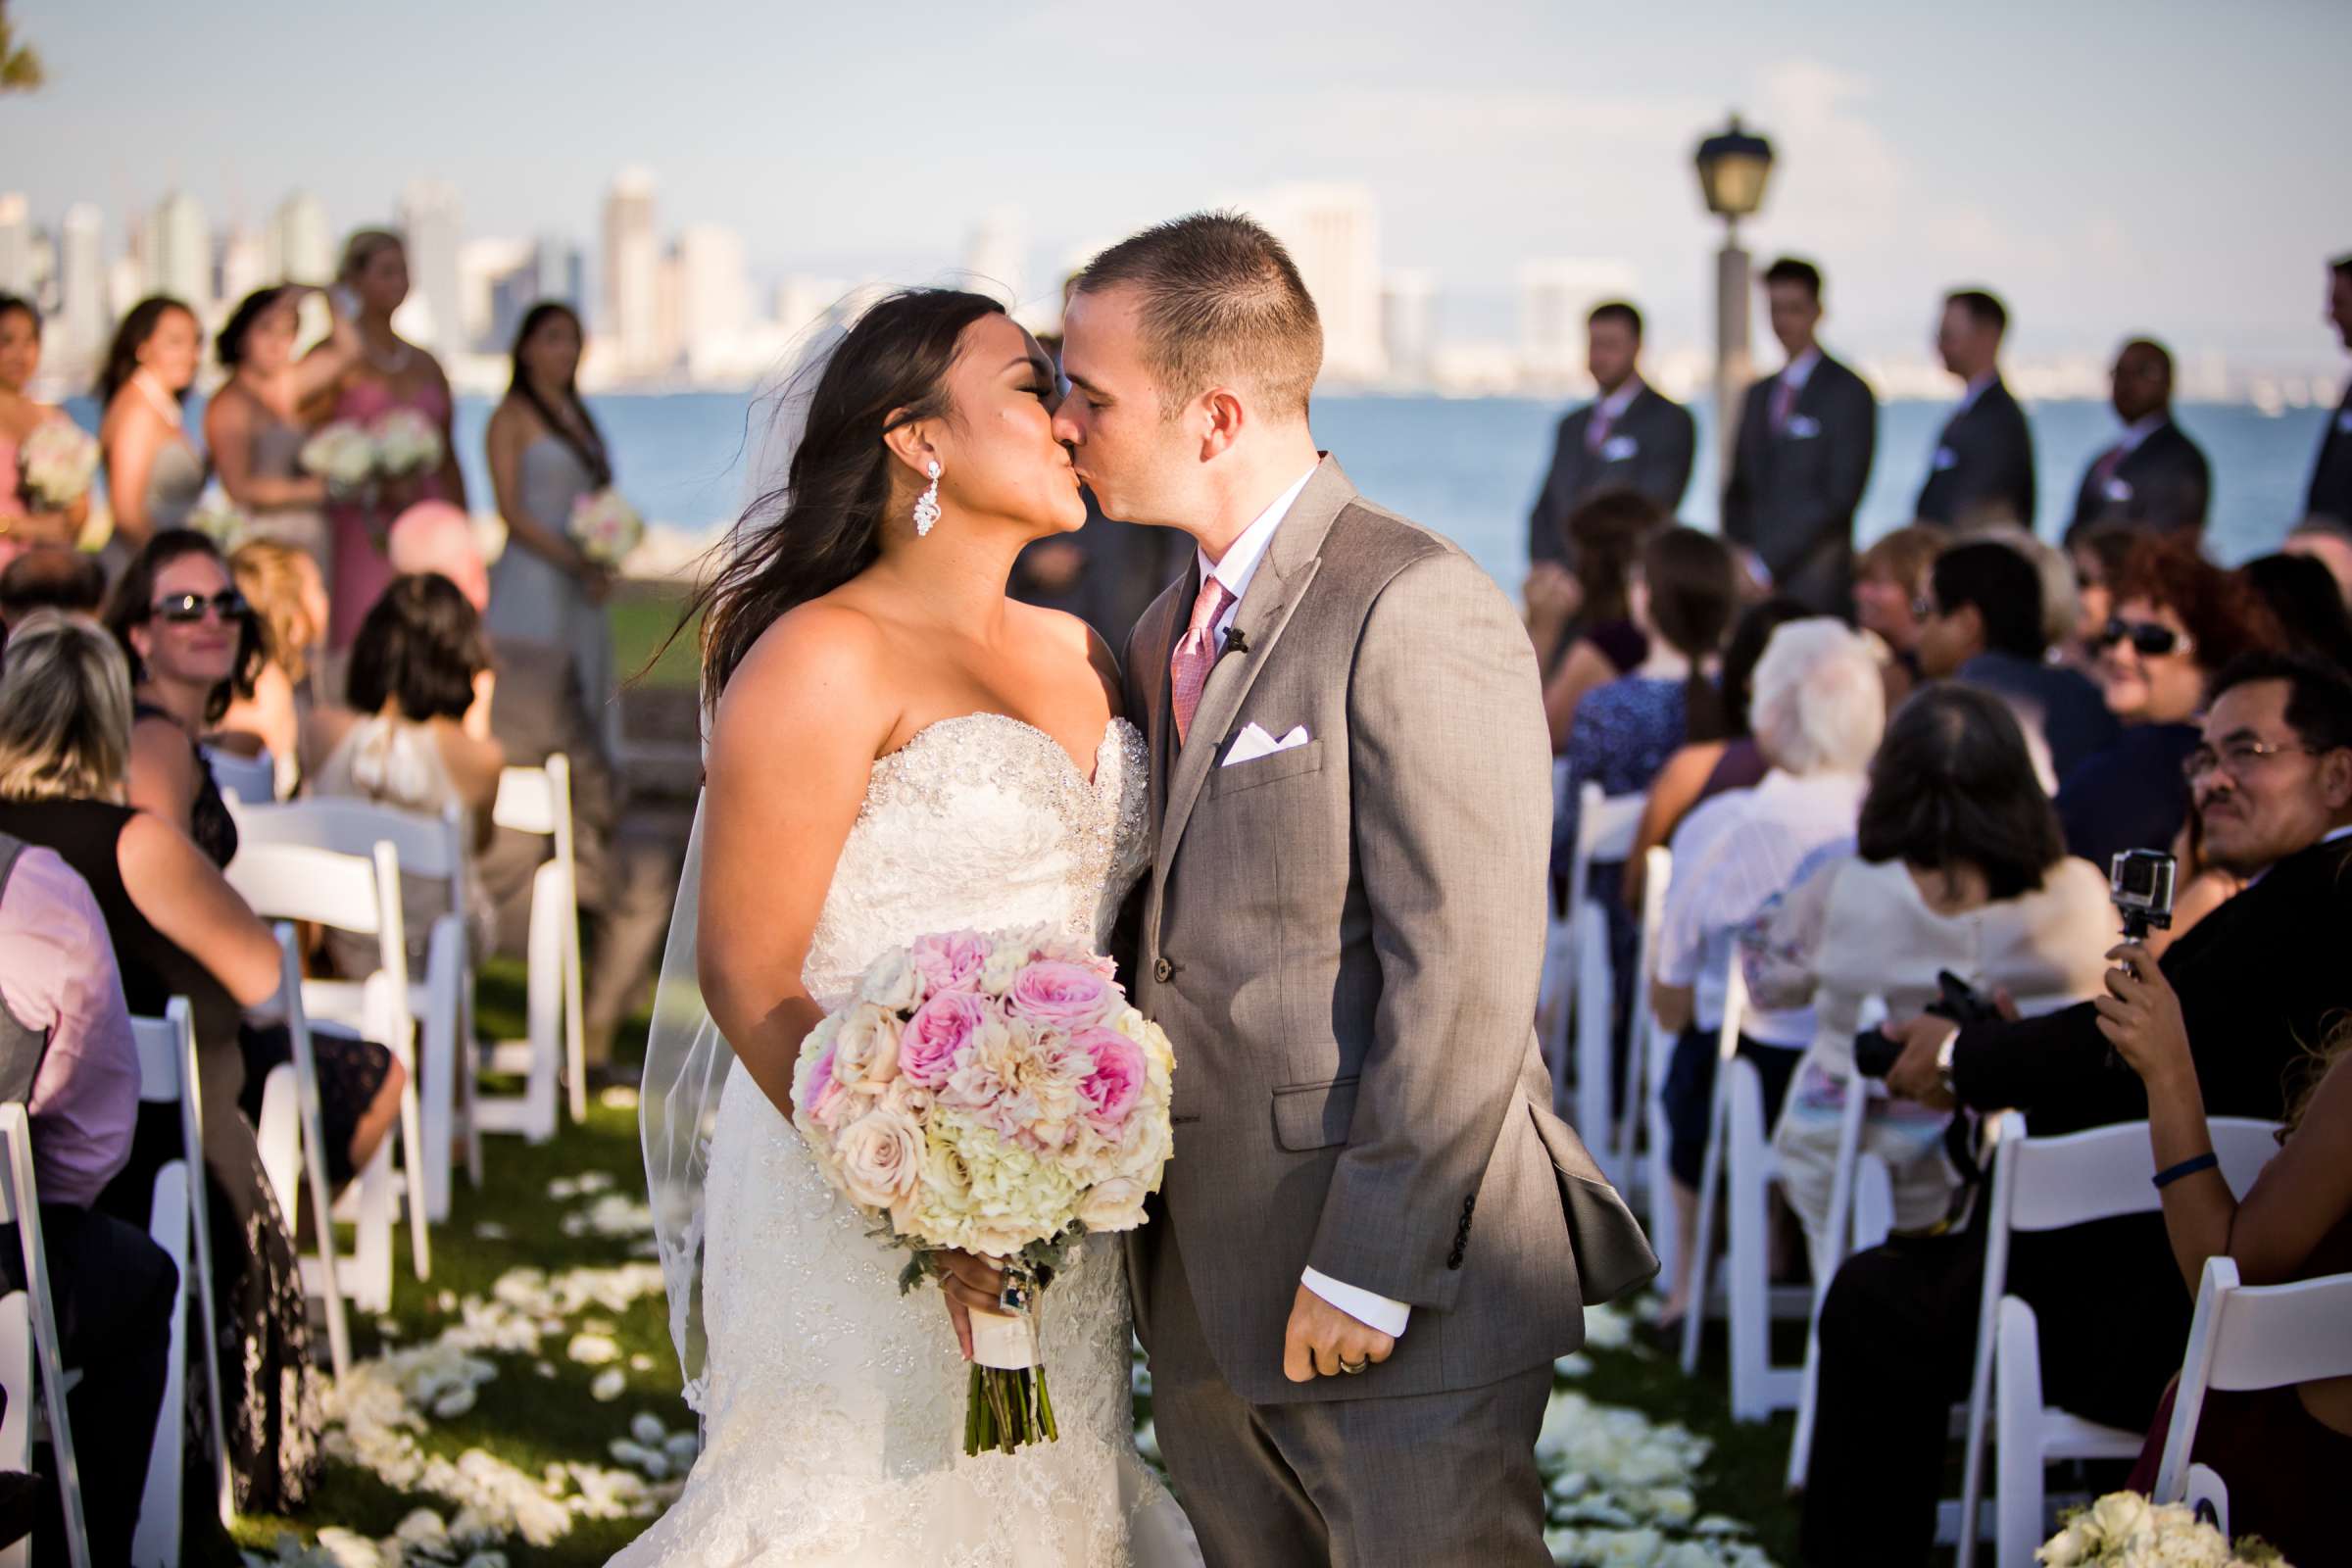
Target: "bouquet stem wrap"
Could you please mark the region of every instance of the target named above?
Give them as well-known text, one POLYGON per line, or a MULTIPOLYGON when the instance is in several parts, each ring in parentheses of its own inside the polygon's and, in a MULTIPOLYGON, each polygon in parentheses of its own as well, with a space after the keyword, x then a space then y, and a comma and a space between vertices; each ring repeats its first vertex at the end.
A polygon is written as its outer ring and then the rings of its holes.
POLYGON ((1032 1294, 1029 1304, 1017 1317, 975 1311, 970 1316, 973 1349, 964 1449, 968 1457, 989 1450, 1010 1453, 1033 1443, 1057 1441, 1058 1435, 1042 1359, 1037 1299, 1032 1294))

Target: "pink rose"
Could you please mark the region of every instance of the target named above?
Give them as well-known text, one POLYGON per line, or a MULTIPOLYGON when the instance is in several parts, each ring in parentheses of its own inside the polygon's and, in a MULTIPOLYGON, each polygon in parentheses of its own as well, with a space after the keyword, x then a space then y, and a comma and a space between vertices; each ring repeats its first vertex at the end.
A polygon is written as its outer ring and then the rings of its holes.
POLYGON ((932 996, 909 1018, 900 1038, 900 1065, 906 1078, 919 1087, 935 1090, 948 1082, 962 1055, 990 1019, 990 1005, 984 998, 967 991, 945 991, 932 996))
POLYGON ((797 1107, 812 1119, 817 1118, 826 1106, 841 1091, 834 1077, 835 1048, 829 1042, 812 1066, 806 1081, 800 1088, 806 1097, 797 1107))
POLYGON ((1094 1069, 1079 1085, 1086 1120, 1099 1131, 1113 1136, 1131 1116, 1143 1093, 1148 1074, 1147 1062, 1139 1046, 1128 1037, 1110 1029, 1092 1028, 1075 1037, 1073 1044, 1093 1054, 1094 1069))
POLYGON ((909 947, 909 958, 934 994, 945 991, 974 989, 989 956, 989 946, 981 937, 969 931, 920 937, 909 947))
POLYGON ((1049 958, 1029 964, 1016 974, 1006 997, 1007 1010, 1042 1029, 1074 1031, 1102 1022, 1114 1002, 1114 990, 1104 977, 1091 968, 1049 958))

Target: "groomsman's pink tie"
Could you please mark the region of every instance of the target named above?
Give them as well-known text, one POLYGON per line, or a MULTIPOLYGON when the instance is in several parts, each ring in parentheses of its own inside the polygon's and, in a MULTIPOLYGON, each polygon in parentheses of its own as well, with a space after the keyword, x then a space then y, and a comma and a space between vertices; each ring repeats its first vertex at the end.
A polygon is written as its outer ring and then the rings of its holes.
POLYGON ((1185 740, 1218 651, 1214 626, 1234 597, 1223 581, 1212 575, 1204 582, 1199 594, 1187 631, 1175 646, 1171 661, 1172 709, 1180 748, 1185 740))
POLYGON ((1785 373, 1776 384, 1770 410, 1769 420, 1771 432, 1778 434, 1785 429, 1799 390, 1785 373))

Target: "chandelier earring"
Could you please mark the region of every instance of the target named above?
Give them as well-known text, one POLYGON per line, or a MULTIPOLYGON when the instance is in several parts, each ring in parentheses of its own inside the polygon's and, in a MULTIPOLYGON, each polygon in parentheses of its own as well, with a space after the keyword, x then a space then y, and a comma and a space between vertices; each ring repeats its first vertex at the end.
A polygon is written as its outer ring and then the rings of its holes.
POLYGON ((941 514, 939 499, 939 483, 942 471, 940 464, 935 460, 926 465, 930 482, 929 487, 918 499, 913 508, 912 516, 918 537, 926 536, 937 521, 941 514))

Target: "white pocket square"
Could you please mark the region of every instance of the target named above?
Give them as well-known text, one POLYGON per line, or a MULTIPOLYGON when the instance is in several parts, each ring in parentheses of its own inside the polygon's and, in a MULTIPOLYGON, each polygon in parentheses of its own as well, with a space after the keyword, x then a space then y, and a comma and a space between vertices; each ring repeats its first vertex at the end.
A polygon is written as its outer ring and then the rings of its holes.
POLYGON ((1295 726, 1278 740, 1256 723, 1250 722, 1236 736, 1220 765, 1229 767, 1280 752, 1306 745, 1310 738, 1304 726, 1295 726))
POLYGON ((1638 439, 1629 435, 1618 435, 1605 440, 1600 447, 1599 456, 1605 464, 1629 460, 1637 456, 1639 452, 1638 439))
POLYGON ((1790 416, 1785 426, 1786 435, 1792 440, 1810 439, 1820 436, 1821 427, 1818 421, 1810 416, 1799 414, 1790 416))

